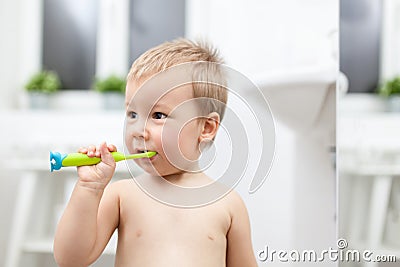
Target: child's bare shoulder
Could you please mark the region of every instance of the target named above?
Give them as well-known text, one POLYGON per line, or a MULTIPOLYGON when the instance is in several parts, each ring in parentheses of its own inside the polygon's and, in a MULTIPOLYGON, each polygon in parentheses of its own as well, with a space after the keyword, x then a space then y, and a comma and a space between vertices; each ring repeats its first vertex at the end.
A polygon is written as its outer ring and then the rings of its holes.
POLYGON ((132 179, 121 179, 112 182, 107 186, 108 190, 117 191, 121 191, 127 189, 125 188, 131 186, 132 179))
POLYGON ((242 198, 238 192, 232 189, 228 194, 227 196, 228 196, 229 201, 235 204, 237 204, 239 202, 243 202, 242 198))
POLYGON ((137 189, 138 191, 138 187, 131 177, 127 179, 123 179, 115 181, 109 184, 106 188, 105 193, 120 196, 120 197, 128 193, 133 194, 137 189))
POLYGON ((124 188, 122 187, 130 186, 133 181, 133 179, 131 178, 127 178, 125 179, 121 179, 114 181, 111 183, 110 182, 110 186, 119 187, 117 188, 121 187, 124 188))
POLYGON ((239 193, 232 189, 225 196, 215 203, 215 204, 221 208, 226 210, 228 212, 229 216, 231 219, 239 214, 247 213, 247 209, 243 200, 239 193))

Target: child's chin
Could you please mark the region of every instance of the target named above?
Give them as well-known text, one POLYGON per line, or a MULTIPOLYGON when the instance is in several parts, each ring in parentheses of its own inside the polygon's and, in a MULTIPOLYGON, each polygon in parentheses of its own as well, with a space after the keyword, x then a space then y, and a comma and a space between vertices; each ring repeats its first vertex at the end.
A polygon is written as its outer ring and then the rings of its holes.
POLYGON ((163 177, 180 173, 180 171, 178 170, 173 170, 165 171, 157 170, 154 168, 152 168, 147 166, 144 168, 142 168, 146 173, 152 176, 159 176, 163 177))
POLYGON ((153 167, 151 166, 141 166, 142 169, 148 174, 152 176, 161 176, 166 175, 161 172, 160 172, 153 167))

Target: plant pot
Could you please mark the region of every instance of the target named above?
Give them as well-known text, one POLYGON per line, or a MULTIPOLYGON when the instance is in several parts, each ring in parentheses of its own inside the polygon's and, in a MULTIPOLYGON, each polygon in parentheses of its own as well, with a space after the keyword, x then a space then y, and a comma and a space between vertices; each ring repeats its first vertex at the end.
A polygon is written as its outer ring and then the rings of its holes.
POLYGON ((50 107, 50 102, 51 98, 50 94, 43 93, 39 92, 30 92, 29 95, 29 107, 32 109, 38 110, 39 109, 49 109, 50 107))
POLYGON ((124 99, 125 99, 123 94, 115 92, 104 92, 102 97, 103 99, 103 108, 107 110, 122 110, 124 107, 124 99))
POLYGON ((390 112, 400 112, 400 95, 393 95, 389 97, 387 101, 387 110, 390 112))

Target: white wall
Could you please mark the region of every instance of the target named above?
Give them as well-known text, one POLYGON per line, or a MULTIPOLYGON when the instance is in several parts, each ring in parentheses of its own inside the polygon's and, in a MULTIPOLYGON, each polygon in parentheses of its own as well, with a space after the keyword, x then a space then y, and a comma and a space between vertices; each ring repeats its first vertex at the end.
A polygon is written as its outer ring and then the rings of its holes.
POLYGON ((2 1, 0 4, 0 31, 2 35, 2 41, 0 45, 0 57, 2 60, 2 64, 0 64, 0 108, 2 109, 10 107, 9 100, 12 96, 12 92, 17 86, 18 82, 15 78, 16 74, 18 74, 18 64, 19 60, 18 47, 20 35, 18 28, 20 24, 18 20, 20 16, 19 11, 19 1, 2 1))
POLYGON ((0 31, 2 36, 2 40, 0 46, 0 57, 3 61, 0 65, 0 110, 14 108, 19 105, 19 94, 24 91, 23 87, 30 75, 37 71, 41 68, 42 20, 42 0, 16 0, 12 1, 0 1, 0 31))
POLYGON ((398 59, 400 55, 400 51, 398 48, 400 44, 400 21, 399 17, 400 9, 400 0, 385 0, 381 2, 383 3, 382 29, 381 59, 380 78, 384 81, 400 74, 400 62, 398 59))
POLYGON ((125 77, 128 68, 129 48, 129 1, 125 0, 117 2, 108 0, 101 0, 99 6, 96 57, 96 77, 106 77, 113 74, 125 77))
MULTIPOLYGON (((41 41, 41 0, 14 0, 12 1, 0 1, 0 32, 2 37, 0 44, 0 56, 1 60, 0 69, 0 110, 12 109, 18 106, 18 96, 23 90, 22 88, 30 74, 39 69, 40 65, 41 41)), ((5 253, 7 250, 9 233, 14 206, 10 204, 15 202, 15 197, 18 181, 13 173, 5 172, 2 169, 0 179, 0 203, 2 203, 0 212, 1 216, 0 225, 0 266, 4 265, 5 253), (3 203, 10 203, 8 205, 3 203)), ((8 142, 7 129, 2 129, 1 139, 5 142, 8 142)))
POLYGON ((332 0, 321 1, 315 0, 282 0, 278 1, 270 0, 237 0, 233 1, 225 0, 218 1, 206 0, 187 0, 187 24, 186 35, 191 38, 204 37, 212 41, 221 51, 227 60, 228 64, 252 77, 253 75, 263 71, 273 71, 304 66, 327 64, 331 59, 333 49, 337 50, 338 19, 338 0, 332 0))

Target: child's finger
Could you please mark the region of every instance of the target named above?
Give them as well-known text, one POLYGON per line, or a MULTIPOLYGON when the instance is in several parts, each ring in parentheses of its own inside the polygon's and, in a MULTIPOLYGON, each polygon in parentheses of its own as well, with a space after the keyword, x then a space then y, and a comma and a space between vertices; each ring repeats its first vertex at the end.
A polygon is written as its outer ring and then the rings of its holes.
POLYGON ((116 152, 117 150, 116 146, 112 144, 110 144, 107 146, 109 151, 112 152, 116 152))
POLYGON ((81 147, 78 149, 78 153, 82 153, 86 154, 88 151, 89 150, 85 147, 81 147))
POLYGON ((100 145, 99 149, 101 156, 101 161, 108 165, 114 165, 115 163, 115 161, 110 152, 106 143, 107 142, 102 142, 100 145))
POLYGON ((91 157, 95 156, 96 147, 94 145, 90 145, 88 148, 88 150, 87 154, 90 158, 91 157))
POLYGON ((100 146, 99 144, 96 148, 95 153, 95 157, 100 157, 101 155, 100 150, 100 146))

